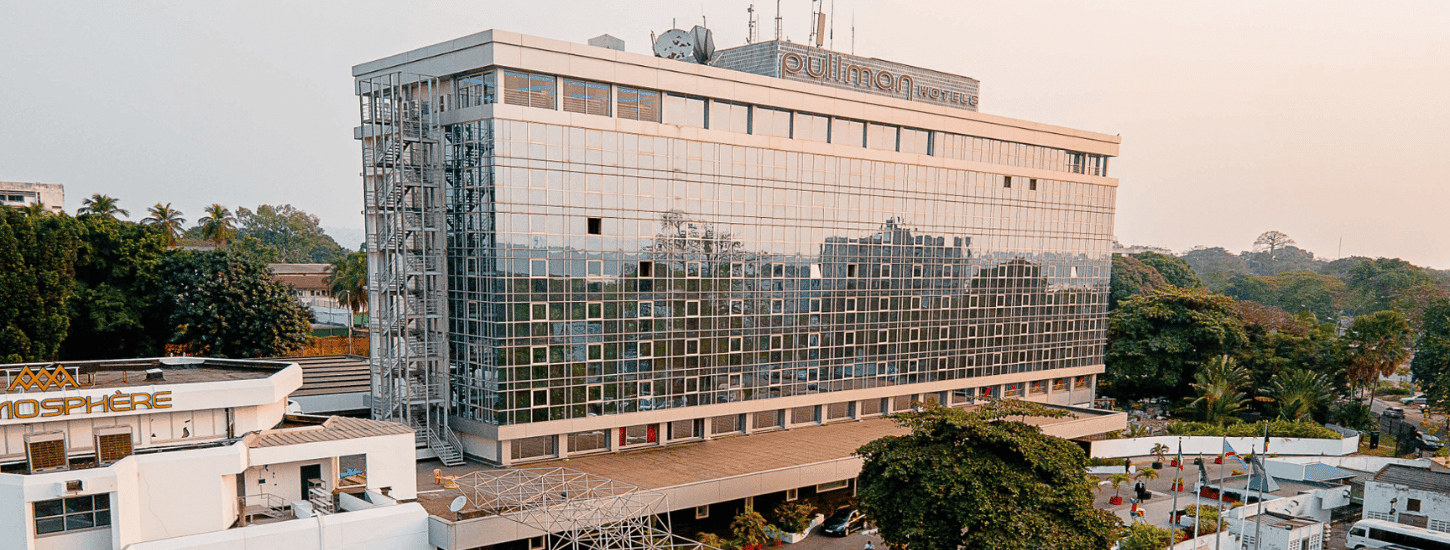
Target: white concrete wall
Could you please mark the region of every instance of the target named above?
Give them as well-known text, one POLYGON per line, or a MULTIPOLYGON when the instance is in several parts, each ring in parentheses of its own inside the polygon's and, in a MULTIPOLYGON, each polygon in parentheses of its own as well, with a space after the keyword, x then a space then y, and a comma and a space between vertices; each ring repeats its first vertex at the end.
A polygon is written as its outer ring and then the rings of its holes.
MULTIPOLYGON (((1154 436, 1148 437, 1092 441, 1091 457, 1112 458, 1148 456, 1156 443, 1169 447, 1168 459, 1175 455, 1180 441, 1185 459, 1192 455, 1216 456, 1223 452, 1223 438, 1208 436, 1154 436)), ((1286 455, 1342 456, 1356 452, 1358 448, 1358 438, 1347 438, 1342 440, 1270 437, 1269 451, 1273 454, 1286 455)), ((1251 451, 1261 452, 1263 447, 1263 437, 1248 438, 1227 438, 1227 441, 1240 456, 1248 456, 1251 451)))
POLYGON ((353 512, 293 520, 210 533, 161 540, 131 545, 123 550, 427 550, 431 550, 428 540, 428 514, 419 504, 409 504, 375 508, 353 512))
POLYGON ((250 449, 250 464, 255 465, 270 465, 294 463, 315 463, 319 458, 358 455, 365 455, 367 472, 367 489, 377 491, 385 487, 390 488, 390 497, 400 500, 410 500, 416 498, 417 490, 416 474, 415 441, 412 434, 396 434, 384 436, 250 449))
POLYGON ((112 529, 93 529, 69 533, 47 535, 34 539, 34 550, 109 550, 113 548, 113 536, 112 529))
POLYGON ((265 493, 275 495, 289 501, 309 499, 302 486, 300 470, 304 466, 316 464, 320 466, 320 475, 329 490, 335 488, 336 458, 321 458, 274 464, 252 465, 244 474, 245 491, 248 496, 265 493))
POLYGON ((1386 457, 1362 456, 1327 457, 1303 457, 1281 456, 1274 459, 1279 462, 1308 463, 1317 462, 1342 468, 1368 472, 1377 472, 1387 465, 1394 464, 1418 468, 1431 468, 1433 463, 1428 459, 1405 459, 1386 457))
POLYGON ((1431 520, 1450 521, 1450 495, 1434 492, 1411 489, 1405 486, 1371 480, 1365 483, 1363 502, 1364 519, 1370 519, 1369 512, 1393 513, 1394 517, 1389 521, 1399 521, 1400 514, 1425 516, 1431 520), (1410 499, 1420 500, 1420 508, 1418 512, 1412 512, 1407 509, 1410 499))

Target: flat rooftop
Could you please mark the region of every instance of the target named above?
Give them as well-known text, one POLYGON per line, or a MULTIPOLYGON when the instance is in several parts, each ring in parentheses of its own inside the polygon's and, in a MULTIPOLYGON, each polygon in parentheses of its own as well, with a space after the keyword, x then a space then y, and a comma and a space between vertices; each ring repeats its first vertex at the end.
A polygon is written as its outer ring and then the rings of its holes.
POLYGON ((248 447, 253 448, 273 447, 391 435, 414 435, 414 430, 398 423, 356 418, 334 416, 330 417, 321 417, 301 415, 287 415, 279 428, 260 432, 247 438, 248 447))
POLYGON ((119 388, 264 379, 286 368, 292 363, 279 361, 239 360, 207 358, 178 357, 164 358, 13 364, 0 365, 0 394, 37 393, 64 389, 119 388), (160 379, 148 380, 147 370, 160 369, 160 379))

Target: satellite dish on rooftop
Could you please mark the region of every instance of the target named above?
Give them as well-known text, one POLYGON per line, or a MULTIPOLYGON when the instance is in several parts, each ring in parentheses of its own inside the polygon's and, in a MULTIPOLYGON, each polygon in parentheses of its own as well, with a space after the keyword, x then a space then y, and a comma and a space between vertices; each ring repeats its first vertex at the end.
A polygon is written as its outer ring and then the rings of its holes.
POLYGON ((467 503, 467 498, 464 496, 459 496, 453 500, 448 507, 451 512, 456 513, 465 507, 467 503))
POLYGON ((691 62, 695 61, 695 41, 690 32, 678 29, 673 29, 663 33, 656 41, 654 45, 655 56, 663 58, 691 62))

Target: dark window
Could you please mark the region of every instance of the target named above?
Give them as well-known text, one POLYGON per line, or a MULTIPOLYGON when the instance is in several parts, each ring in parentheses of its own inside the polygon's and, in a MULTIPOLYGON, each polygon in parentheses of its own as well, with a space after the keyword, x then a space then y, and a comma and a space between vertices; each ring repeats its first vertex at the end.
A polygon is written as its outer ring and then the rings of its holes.
POLYGON ((639 277, 643 278, 648 277, 652 277, 652 262, 642 261, 639 266, 639 277))
POLYGON ((1029 180, 1029 190, 1033 191, 1037 190, 1037 180, 1034 178, 1030 179, 1029 180))
POLYGON ((34 504, 36 535, 111 526, 111 519, 108 494, 99 494, 36 502, 34 504))
POLYGON ((1004 188, 1011 188, 1012 181, 1012 177, 1010 176, 1004 176, 1003 179, 1004 184, 1004 188))
POLYGON ((1408 499, 1407 503, 1406 510, 1412 512, 1419 512, 1421 509, 1421 501, 1418 499, 1408 499))
POLYGON ((602 218, 588 218, 587 223, 587 232, 591 235, 602 235, 602 218))

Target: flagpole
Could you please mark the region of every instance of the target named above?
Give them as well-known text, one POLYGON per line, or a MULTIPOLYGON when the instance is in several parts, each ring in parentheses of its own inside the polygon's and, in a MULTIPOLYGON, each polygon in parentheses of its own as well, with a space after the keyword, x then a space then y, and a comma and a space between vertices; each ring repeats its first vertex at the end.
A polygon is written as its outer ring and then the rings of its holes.
MULTIPOLYGON (((1221 525, 1222 520, 1222 516, 1224 492, 1223 488, 1224 484, 1224 471, 1222 458, 1219 459, 1219 480, 1217 486, 1217 512, 1221 525)), ((1216 539, 1215 550, 1221 550, 1222 542, 1222 532, 1216 532, 1216 539)), ((1222 448, 1227 450, 1228 446, 1226 442, 1226 433, 1222 438, 1222 448)))
MULTIPOLYGON (((1266 469, 1262 464, 1263 458, 1259 458, 1251 463, 1251 472, 1255 466, 1260 468, 1265 478, 1259 489, 1259 513, 1256 517, 1255 542, 1255 550, 1261 549, 1261 530, 1262 518, 1266 511, 1263 496, 1263 488, 1268 482, 1268 475, 1266 469)), ((1265 432, 1263 450, 1263 454, 1267 456, 1267 449, 1269 441, 1268 437, 1268 424, 1265 422, 1265 432)))
POLYGON ((1178 501, 1177 481, 1180 476, 1178 475, 1182 470, 1182 453, 1181 436, 1178 441, 1177 470, 1172 474, 1176 477, 1170 479, 1170 489, 1173 493, 1173 504, 1170 513, 1170 521, 1169 523, 1170 535, 1166 550, 1171 550, 1174 545, 1174 540, 1176 531, 1177 499, 1178 501))

